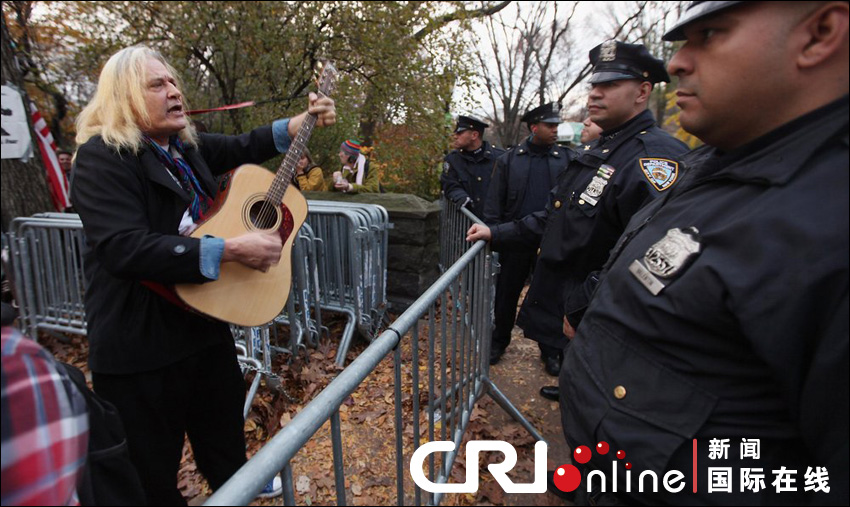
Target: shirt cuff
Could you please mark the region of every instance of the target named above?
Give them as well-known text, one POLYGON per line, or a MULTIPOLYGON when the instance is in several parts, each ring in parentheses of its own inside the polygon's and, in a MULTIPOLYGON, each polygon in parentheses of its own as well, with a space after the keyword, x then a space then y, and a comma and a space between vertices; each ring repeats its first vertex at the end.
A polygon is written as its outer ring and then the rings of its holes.
POLYGON ((200 266, 201 274, 212 281, 219 279, 221 260, 223 256, 225 245, 225 239, 206 235, 201 238, 200 245, 200 266))
POLYGON ((289 118, 285 119, 277 120, 272 123, 272 130, 275 146, 279 153, 284 153, 289 150, 291 143, 291 139, 288 133, 289 118))

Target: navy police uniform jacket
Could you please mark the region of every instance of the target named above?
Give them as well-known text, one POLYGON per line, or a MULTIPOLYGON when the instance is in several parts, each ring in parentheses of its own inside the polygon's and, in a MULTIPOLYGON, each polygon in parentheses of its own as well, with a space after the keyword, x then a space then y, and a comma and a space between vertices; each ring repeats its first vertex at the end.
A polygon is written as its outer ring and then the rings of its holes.
POLYGON ((499 226, 493 230, 494 250, 501 244, 533 243, 542 236, 533 280, 517 321, 528 337, 547 345, 562 348, 566 342, 561 327, 565 301, 571 301, 570 313, 580 311, 584 308, 595 285, 592 273, 601 270, 612 248, 635 212, 649 200, 670 190, 680 177, 680 159, 688 151, 686 146, 656 126, 652 114, 645 110, 612 132, 606 132, 594 143, 579 147, 577 156, 551 193, 545 210, 521 220, 499 226))
POLYGON ((479 149, 471 152, 463 150, 452 150, 445 158, 443 172, 440 177, 442 188, 446 198, 459 205, 463 205, 467 198, 471 199, 471 210, 477 217, 482 218, 495 161, 505 151, 497 148, 484 141, 479 149))
MULTIPOLYGON (((560 379, 562 422, 569 444, 593 446, 601 440, 633 457, 632 478, 644 471, 682 470, 687 484, 683 493, 640 494, 638 500, 649 503, 812 504, 848 504, 848 361, 848 186, 848 97, 810 113, 726 155, 710 148, 697 150, 683 181, 666 196, 652 203, 636 215, 616 247, 565 360, 560 379), (731 467, 732 493, 707 493, 708 467, 731 467), (830 493, 803 493, 807 468, 827 467, 830 493), (766 491, 741 493, 741 468, 763 468, 766 491), (773 470, 794 469, 796 492, 775 493, 773 470), (726 459, 709 459, 710 439, 729 439, 726 459), (741 457, 741 439, 759 439, 760 459, 741 457), (693 439, 697 439, 697 494, 693 494, 693 439)), ((610 456, 595 455, 591 466, 611 474, 610 456)), ((625 493, 624 474, 618 474, 618 492, 625 493)))
MULTIPOLYGON (((573 153, 568 149, 557 145, 551 146, 545 157, 536 157, 531 155, 529 146, 530 138, 518 146, 502 155, 496 162, 484 212, 484 222, 490 226, 522 218, 522 211, 528 188, 527 184, 531 171, 548 171, 549 181, 554 184, 570 162, 573 153)), ((521 245, 514 250, 526 250, 537 246, 535 241, 534 245, 521 245)), ((542 210, 546 204, 541 202, 538 206, 542 210)))

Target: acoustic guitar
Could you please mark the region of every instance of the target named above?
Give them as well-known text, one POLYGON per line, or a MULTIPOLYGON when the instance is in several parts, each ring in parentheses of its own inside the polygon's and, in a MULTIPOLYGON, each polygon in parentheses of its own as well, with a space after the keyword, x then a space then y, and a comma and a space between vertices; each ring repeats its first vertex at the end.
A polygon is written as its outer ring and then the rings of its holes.
MULTIPOLYGON (((306 199, 295 187, 291 186, 296 165, 316 123, 316 115, 308 115, 300 127, 275 175, 259 165, 244 164, 232 172, 227 194, 219 197, 220 207, 192 233, 191 237, 199 238, 209 235, 226 239, 257 231, 278 231, 284 244, 280 261, 265 272, 253 269, 236 262, 222 263, 218 280, 202 284, 177 284, 174 289, 180 300, 196 311, 223 321, 244 326, 259 326, 271 321, 284 309, 291 287, 291 248, 296 235, 306 218, 308 210, 306 199)), ((335 86, 336 70, 329 62, 323 68, 318 91, 320 95, 329 95, 335 86)))

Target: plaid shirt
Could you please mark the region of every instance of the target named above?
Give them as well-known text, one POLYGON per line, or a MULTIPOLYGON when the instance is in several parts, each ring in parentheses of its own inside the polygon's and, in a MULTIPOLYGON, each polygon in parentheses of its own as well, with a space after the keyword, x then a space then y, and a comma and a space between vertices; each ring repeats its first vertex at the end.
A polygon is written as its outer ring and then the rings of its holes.
POLYGON ((85 400, 69 379, 58 373, 52 355, 11 326, 4 326, 2 333, 2 505, 79 505, 76 488, 78 476, 82 473, 86 458, 88 437, 88 419, 85 400))

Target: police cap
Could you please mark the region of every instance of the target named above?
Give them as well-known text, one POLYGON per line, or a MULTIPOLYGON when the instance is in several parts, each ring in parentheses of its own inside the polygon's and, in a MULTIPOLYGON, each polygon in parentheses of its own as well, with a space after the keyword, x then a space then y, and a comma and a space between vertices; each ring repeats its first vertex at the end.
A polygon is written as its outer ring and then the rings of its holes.
POLYGON ((552 102, 539 106, 528 111, 522 116, 521 121, 530 124, 542 122, 547 123, 561 123, 560 114, 560 107, 558 103, 552 102))
POLYGON ((625 79, 637 79, 650 82, 654 84, 662 81, 669 82, 670 78, 667 72, 663 61, 651 55, 646 47, 641 44, 631 44, 613 40, 609 40, 592 49, 589 54, 590 63, 594 66, 589 82, 593 84, 625 79))
POLYGON ((473 130, 477 131, 482 134, 485 129, 489 127, 489 125, 473 117, 467 116, 459 115, 457 121, 456 127, 453 133, 459 133, 466 130, 473 130))
POLYGON ((741 1, 693 1, 687 8, 685 12, 670 30, 663 35, 662 39, 666 41, 673 41, 682 40, 685 38, 683 30, 684 26, 708 15, 713 14, 729 7, 742 3, 741 1))

